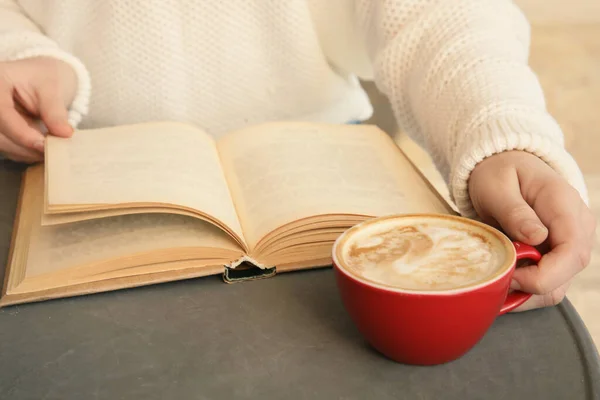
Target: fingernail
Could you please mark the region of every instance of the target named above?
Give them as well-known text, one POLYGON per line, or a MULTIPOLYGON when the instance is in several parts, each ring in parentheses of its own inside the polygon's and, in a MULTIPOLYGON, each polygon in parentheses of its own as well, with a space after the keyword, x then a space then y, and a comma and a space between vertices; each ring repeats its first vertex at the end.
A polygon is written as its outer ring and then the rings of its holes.
POLYGON ((36 150, 42 152, 42 154, 45 150, 44 140, 39 140, 35 142, 33 146, 36 150))
POLYGON ((48 129, 46 125, 41 120, 36 122, 37 128, 42 134, 42 135, 46 136, 48 132, 48 129))
POLYGON ((55 121, 51 121, 48 127, 49 131, 53 134, 57 136, 64 136, 68 137, 69 136, 73 133, 73 129, 70 124, 62 120, 53 120, 55 121))
POLYGON ((519 283, 514 279, 512 279, 510 286, 511 289, 516 290, 521 290, 521 287, 519 283))
POLYGON ((73 129, 71 125, 65 122, 64 122, 59 125, 58 124, 60 131, 61 129, 62 133, 70 135, 73 131, 73 129))
POLYGON ((525 236, 526 238, 530 238, 533 237, 541 232, 545 232, 546 228, 542 225, 540 223, 529 220, 530 221, 525 221, 522 225, 520 229, 521 234, 525 236))

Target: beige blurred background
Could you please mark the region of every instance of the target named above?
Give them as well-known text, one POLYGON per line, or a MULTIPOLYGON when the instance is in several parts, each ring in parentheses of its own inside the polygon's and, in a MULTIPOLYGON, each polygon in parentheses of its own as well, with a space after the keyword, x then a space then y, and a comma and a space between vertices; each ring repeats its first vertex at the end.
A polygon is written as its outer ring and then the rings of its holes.
MULTIPOLYGON (((600 222, 600 126, 600 0, 515 0, 528 17, 532 25, 532 40, 530 64, 537 74, 544 89, 548 108, 563 128, 567 148, 578 162, 584 174, 591 197, 590 205, 600 222)), ((600 348, 600 245, 596 245, 589 267, 576 277, 567 295, 582 317, 596 344, 600 348)), ((397 139, 400 146, 446 198, 448 198, 446 187, 426 153, 404 135, 398 134, 397 139)), ((396 127, 386 102, 370 84, 366 85, 377 110, 372 120, 388 132, 396 132, 396 127)), ((600 228, 595 235, 600 243, 600 228)))

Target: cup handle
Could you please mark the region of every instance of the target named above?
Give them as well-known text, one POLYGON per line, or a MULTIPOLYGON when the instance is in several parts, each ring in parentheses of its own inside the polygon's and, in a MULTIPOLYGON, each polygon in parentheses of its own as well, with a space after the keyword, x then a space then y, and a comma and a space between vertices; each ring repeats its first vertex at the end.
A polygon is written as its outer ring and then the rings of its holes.
MULTIPOLYGON (((520 291, 514 291, 509 293, 501 309, 499 314, 502 315, 511 311, 518 307, 527 301, 532 295, 531 293, 527 293, 520 291)), ((537 263, 541 260, 542 256, 540 252, 532 246, 524 244, 520 242, 513 242, 516 252, 516 261, 524 259, 529 259, 537 263)))

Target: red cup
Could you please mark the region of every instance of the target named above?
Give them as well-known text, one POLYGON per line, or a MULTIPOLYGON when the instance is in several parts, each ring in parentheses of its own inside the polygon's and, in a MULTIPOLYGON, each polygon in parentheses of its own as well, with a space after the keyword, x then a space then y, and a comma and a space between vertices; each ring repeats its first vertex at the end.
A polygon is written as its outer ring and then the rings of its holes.
POLYGON ((481 340, 497 317, 518 307, 530 298, 531 294, 517 291, 509 293, 511 279, 518 260, 527 259, 538 262, 542 255, 533 247, 520 243, 513 243, 501 232, 485 224, 462 217, 430 214, 412 214, 371 219, 348 230, 338 238, 333 248, 333 263, 337 283, 344 306, 360 332, 373 347, 387 357, 401 363, 417 365, 431 365, 442 364, 460 358, 481 340), (418 221, 435 221, 441 219, 451 219, 455 223, 480 231, 486 231, 499 239, 506 254, 506 262, 489 280, 459 289, 432 291, 406 290, 377 284, 349 272, 344 266, 342 258, 344 247, 350 237, 361 230, 382 221, 397 220, 402 221, 408 218, 418 221))

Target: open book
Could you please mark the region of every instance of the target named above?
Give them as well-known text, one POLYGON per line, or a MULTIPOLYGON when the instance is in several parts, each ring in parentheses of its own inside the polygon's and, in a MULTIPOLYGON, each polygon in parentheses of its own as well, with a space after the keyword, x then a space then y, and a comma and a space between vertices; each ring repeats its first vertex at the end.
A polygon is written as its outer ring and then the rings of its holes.
POLYGON ((222 274, 227 282, 271 276, 276 273, 331 265, 331 245, 343 231, 367 218, 390 214, 427 212, 452 213, 452 209, 422 176, 389 136, 374 126, 289 122, 268 123, 233 132, 216 141, 202 130, 183 123, 157 122, 91 130, 80 130, 70 139, 47 137, 45 164, 29 166, 24 175, 6 277, 0 305, 4 305, 111 290, 202 276, 222 274))

